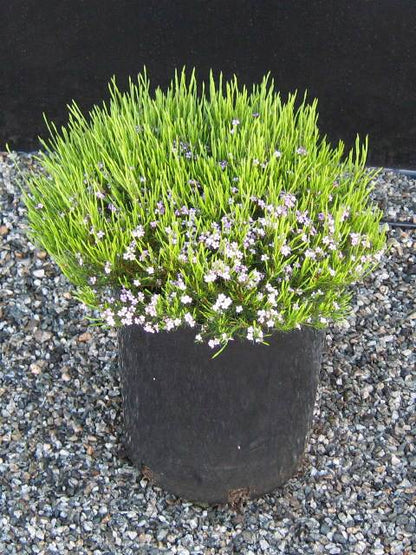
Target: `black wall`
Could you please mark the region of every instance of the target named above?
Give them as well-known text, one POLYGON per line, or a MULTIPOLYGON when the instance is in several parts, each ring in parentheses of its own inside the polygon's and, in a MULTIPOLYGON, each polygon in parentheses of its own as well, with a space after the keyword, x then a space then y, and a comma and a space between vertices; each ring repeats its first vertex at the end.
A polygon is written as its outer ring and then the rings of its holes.
POLYGON ((370 135, 370 164, 399 167, 416 168, 416 0, 196 0, 190 1, 156 0, 2 0, 0 7, 0 150, 8 141, 12 148, 32 150, 38 147, 36 135, 46 135, 42 112, 59 124, 66 122, 66 103, 74 99, 85 109, 107 97, 107 81, 116 73, 122 86, 129 74, 136 75, 146 64, 152 85, 167 85, 175 67, 196 66, 200 79, 205 79, 210 68, 222 70, 228 78, 235 72, 245 84, 260 80, 266 71, 271 70, 283 94, 295 89, 308 91, 319 99, 320 127, 333 140, 341 138, 350 143, 357 133, 370 135))

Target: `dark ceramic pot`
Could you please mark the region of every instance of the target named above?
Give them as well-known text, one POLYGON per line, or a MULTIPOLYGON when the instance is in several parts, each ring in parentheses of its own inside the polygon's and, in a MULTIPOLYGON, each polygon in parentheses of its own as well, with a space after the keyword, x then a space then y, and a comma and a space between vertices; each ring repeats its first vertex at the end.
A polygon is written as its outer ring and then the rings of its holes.
POLYGON ((130 460, 158 485, 187 500, 209 503, 235 502, 242 498, 254 498, 270 491, 287 481, 297 470, 311 428, 319 374, 324 332, 306 328, 288 333, 277 333, 269 340, 270 346, 235 340, 216 358, 212 360, 212 350, 204 344, 194 344, 194 331, 185 329, 170 333, 148 334, 135 325, 120 329, 119 342, 126 448, 130 460))

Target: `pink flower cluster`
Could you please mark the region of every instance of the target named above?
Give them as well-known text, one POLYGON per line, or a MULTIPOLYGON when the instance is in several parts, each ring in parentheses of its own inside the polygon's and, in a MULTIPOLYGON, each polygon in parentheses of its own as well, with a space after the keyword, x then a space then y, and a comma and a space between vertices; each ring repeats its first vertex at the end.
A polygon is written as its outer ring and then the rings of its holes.
MULTIPOLYGON (((138 324, 151 333, 174 330, 181 326, 197 327, 196 339, 201 342, 207 337, 209 346, 213 348, 232 339, 223 323, 230 318, 243 323, 248 340, 259 342, 274 329, 282 329, 293 315, 305 309, 304 321, 309 324, 314 321, 313 311, 305 308, 305 293, 297 284, 312 276, 317 282, 317 290, 309 291, 306 298, 310 305, 324 303, 326 292, 318 287, 321 279, 324 284, 336 276, 337 262, 345 258, 356 262, 350 273, 359 274, 373 258, 370 254, 355 257, 355 248, 371 249, 371 244, 365 234, 344 232, 342 224, 351 217, 351 207, 338 205, 330 200, 329 206, 323 203, 320 210, 306 210, 301 197, 288 190, 281 191, 277 199, 268 195, 250 197, 251 207, 246 221, 241 221, 239 214, 244 201, 244 184, 238 176, 230 177, 230 194, 227 211, 204 229, 200 216, 204 214, 204 188, 197 179, 189 179, 187 183, 195 200, 194 206, 184 203, 179 206, 168 192, 168 201, 159 199, 150 211, 157 217, 146 224, 137 225, 131 233, 131 239, 121 256, 131 263, 137 274, 130 288, 123 287, 113 307, 108 301, 103 308, 103 317, 109 326, 138 324), (168 272, 160 265, 151 245, 155 232, 166 235, 168 243, 177 254, 168 272), (293 293, 290 306, 282 304, 281 288, 293 293), (175 220, 167 226, 162 223, 167 209, 173 212, 175 220), (200 273, 196 274, 194 266, 198 261, 200 273), (213 336, 212 330, 220 331, 213 336)), ((173 150, 176 155, 192 160, 197 158, 190 144, 184 141, 174 142, 173 150)), ((241 122, 235 117, 231 122, 231 132, 236 133, 241 122)), ((97 242, 105 237, 103 232, 90 228, 97 242)), ((228 171, 230 166, 227 160, 221 160, 217 163, 223 171, 228 171)), ((104 274, 113 274, 113 263, 105 262, 104 274)), ((301 157, 309 155, 304 147, 300 146, 294 151, 301 157)), ((266 168, 267 163, 253 159, 253 164, 266 168)), ((327 314, 318 317, 320 325, 326 324, 327 314)), ((276 149, 273 156, 280 159, 282 152, 276 149)), ((339 305, 334 301, 332 310, 339 310, 339 305)), ((89 283, 96 286, 97 278, 93 277, 89 283)), ((319 205, 319 190, 315 194, 319 205)))

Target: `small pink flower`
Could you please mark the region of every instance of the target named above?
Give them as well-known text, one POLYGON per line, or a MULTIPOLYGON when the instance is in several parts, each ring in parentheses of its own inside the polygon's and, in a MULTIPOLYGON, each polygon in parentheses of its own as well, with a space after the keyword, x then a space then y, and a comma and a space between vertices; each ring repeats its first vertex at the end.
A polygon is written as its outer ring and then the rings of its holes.
POLYGON ((194 327, 195 325, 195 321, 193 317, 190 313, 186 313, 184 317, 185 322, 191 327, 194 327))
POLYGON ((224 310, 226 310, 232 303, 232 299, 224 294, 220 293, 218 296, 216 301, 212 308, 213 308, 214 311, 218 312, 224 310))
POLYGON ((280 251, 284 256, 288 256, 291 252, 291 248, 287 245, 285 244, 284 246, 283 244, 280 250, 280 251))
POLYGON ((142 225, 138 225, 137 228, 132 231, 132 236, 136 238, 140 238, 144 236, 144 233, 145 235, 144 229, 142 225))
POLYGON ((212 349, 219 345, 220 343, 221 342, 217 339, 212 339, 208 341, 209 348, 210 347, 212 349))

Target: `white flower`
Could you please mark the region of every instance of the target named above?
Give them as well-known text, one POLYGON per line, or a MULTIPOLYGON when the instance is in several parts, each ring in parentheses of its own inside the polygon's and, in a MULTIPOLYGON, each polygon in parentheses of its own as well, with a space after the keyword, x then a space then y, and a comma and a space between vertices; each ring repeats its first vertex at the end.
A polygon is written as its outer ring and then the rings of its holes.
POLYGON ((188 304, 192 303, 192 298, 188 295, 182 295, 180 299, 183 305, 184 304, 188 304))
POLYGON ((243 307, 241 305, 237 305, 235 309, 237 313, 241 313, 243 311, 243 307))
POLYGON ((104 270, 106 274, 110 274, 111 272, 111 263, 107 261, 104 267, 104 270))
POLYGON ((175 284, 179 289, 183 291, 186 290, 186 286, 182 278, 180 276, 174 285, 175 284))
POLYGON ((284 256, 288 256, 291 252, 291 248, 288 245, 284 244, 280 249, 280 251, 284 256))
POLYGON ((217 278, 217 274, 211 270, 206 274, 205 273, 204 280, 207 284, 208 283, 214 282, 217 278))
POLYGON ((361 241, 362 246, 366 248, 370 248, 371 246, 371 242, 369 241, 368 236, 364 236, 361 241))
POLYGON ((295 195, 294 195, 290 193, 282 192, 281 195, 283 201, 286 208, 290 208, 294 206, 295 205, 297 200, 295 195))
POLYGON ((263 333, 260 329, 256 330, 256 334, 255 339, 256 342, 259 342, 263 341, 263 333))
POLYGON ((185 322, 191 327, 194 327, 195 325, 195 321, 193 317, 190 313, 186 313, 184 317, 185 322))
POLYGON ((167 331, 168 331, 172 330, 175 327, 174 322, 171 318, 166 318, 165 321, 165 328, 163 328, 167 331))
POLYGON ((209 348, 210 347, 212 349, 219 345, 220 343, 221 342, 217 339, 212 339, 208 341, 209 348))
POLYGON ((247 330, 247 337, 250 341, 261 342, 263 341, 263 333, 260 329, 250 326, 247 330))
POLYGON ((264 277, 262 273, 261 273, 256 269, 252 271, 250 277, 250 287, 255 287, 261 280, 264 277))
POLYGON ((128 260, 135 260, 135 256, 134 253, 136 246, 136 242, 134 241, 132 241, 126 249, 125 253, 123 255, 123 259, 128 260))
POLYGON ((102 315, 107 324, 111 326, 115 326, 114 314, 111 309, 106 309, 103 313, 102 315))
POLYGON ((148 267, 146 270, 146 272, 150 275, 154 274, 154 270, 155 271, 153 267, 148 267))
POLYGON ((225 280, 230 280, 231 278, 230 271, 230 267, 220 260, 216 260, 218 261, 214 261, 211 271, 215 272, 216 276, 219 277, 223 278, 225 280))
POLYGON ((195 341, 199 343, 203 341, 202 336, 201 334, 197 334, 195 337, 195 341))
POLYGON ((240 283, 246 283, 248 280, 248 274, 246 273, 242 273, 238 275, 237 280, 240 283))
MULTIPOLYGON (((244 254, 241 252, 237 243, 233 241, 234 242, 229 242, 225 243, 224 248, 224 256, 231 259, 236 259, 234 260, 239 261, 243 258, 244 254)), ((218 262, 214 263, 214 267, 217 267, 218 264, 222 264, 223 268, 229 271, 229 267, 225 265, 220 261, 216 261, 218 262)))
POLYGON ((226 310, 232 303, 232 299, 221 293, 222 294, 219 294, 215 303, 212 308, 213 308, 213 310, 217 312, 222 310, 226 310))
POLYGON ((156 317, 157 315, 156 307, 153 305, 151 304, 147 306, 146 305, 145 310, 146 314, 148 314, 151 316, 156 317))
POLYGON ((141 284, 140 280, 136 279, 135 280, 134 278, 133 283, 136 287, 139 287, 141 284))
POLYGON ((144 229, 142 225, 139 225, 136 229, 132 231, 132 236, 136 238, 140 238, 144 236, 145 232, 144 233, 144 229))
POLYGON ((270 293, 267 297, 268 303, 272 305, 272 306, 276 306, 277 305, 276 294, 277 293, 270 293))
POLYGON ((251 325, 247 330, 247 339, 251 341, 254 339, 254 329, 251 325))

